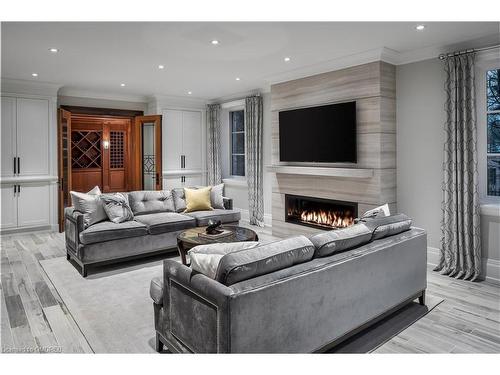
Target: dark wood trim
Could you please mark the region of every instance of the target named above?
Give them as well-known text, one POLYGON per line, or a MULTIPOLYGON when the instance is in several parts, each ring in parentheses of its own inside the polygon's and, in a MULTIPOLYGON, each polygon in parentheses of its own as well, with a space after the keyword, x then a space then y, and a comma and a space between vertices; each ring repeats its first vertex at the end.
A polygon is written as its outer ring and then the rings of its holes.
POLYGON ((68 111, 75 115, 89 115, 107 117, 128 117, 130 118, 138 116, 143 116, 144 111, 136 110, 129 110, 117 109, 105 108, 89 107, 75 106, 61 105, 60 108, 68 111))
POLYGON ((84 268, 86 272, 90 267, 94 268, 98 268, 103 266, 116 264, 123 263, 130 261, 143 259, 146 261, 157 256, 170 253, 173 253, 177 251, 177 247, 172 247, 141 254, 133 255, 125 257, 112 259, 103 261, 99 261, 90 263, 85 263, 80 260, 74 251, 71 250, 66 247, 66 254, 67 260, 71 263, 76 263, 80 268, 80 273, 82 273, 84 268))

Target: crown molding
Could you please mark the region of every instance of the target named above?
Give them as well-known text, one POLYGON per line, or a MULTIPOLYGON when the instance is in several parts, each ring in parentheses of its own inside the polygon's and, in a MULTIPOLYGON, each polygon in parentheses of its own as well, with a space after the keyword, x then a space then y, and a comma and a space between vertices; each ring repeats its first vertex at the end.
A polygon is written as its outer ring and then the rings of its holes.
POLYGON ((162 109, 171 107, 172 108, 176 107, 181 108, 193 108, 204 109, 207 103, 207 100, 202 98, 193 97, 177 96, 170 95, 154 94, 152 102, 156 102, 157 107, 162 109))
POLYGON ((45 96, 56 97, 57 93, 61 86, 60 84, 44 82, 34 81, 5 78, 1 77, 1 92, 4 93, 20 94, 45 96))
POLYGON ((385 47, 381 47, 350 55, 344 56, 314 64, 298 68, 285 72, 279 73, 265 77, 264 80, 270 85, 306 77, 319 74, 333 71, 377 61, 383 61, 394 64, 397 60, 398 52, 385 47))
POLYGON ((75 97, 95 99, 120 101, 142 103, 147 103, 150 99, 150 97, 145 95, 138 95, 97 91, 81 89, 69 87, 63 87, 59 89, 58 95, 61 96, 75 97))

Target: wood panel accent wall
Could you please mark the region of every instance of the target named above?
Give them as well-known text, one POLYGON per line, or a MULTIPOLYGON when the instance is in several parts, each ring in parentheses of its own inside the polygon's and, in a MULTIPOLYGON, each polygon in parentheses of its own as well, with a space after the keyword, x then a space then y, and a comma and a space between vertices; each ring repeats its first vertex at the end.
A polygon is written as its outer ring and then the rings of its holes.
MULTIPOLYGON (((356 101, 358 162, 354 164, 327 164, 330 166, 352 168, 370 168, 374 170, 373 177, 364 179, 356 178, 317 177, 274 173, 272 185, 272 219, 273 235, 285 237, 299 233, 309 234, 318 232, 319 230, 285 222, 284 194, 294 194, 331 199, 359 202, 359 213, 384 203, 389 203, 393 211, 396 207, 396 103, 395 66, 379 61, 272 85, 271 89, 272 165, 293 165, 293 163, 280 163, 279 158, 279 111, 351 101, 356 101)), ((326 165, 322 163, 307 164, 312 168, 326 165)))

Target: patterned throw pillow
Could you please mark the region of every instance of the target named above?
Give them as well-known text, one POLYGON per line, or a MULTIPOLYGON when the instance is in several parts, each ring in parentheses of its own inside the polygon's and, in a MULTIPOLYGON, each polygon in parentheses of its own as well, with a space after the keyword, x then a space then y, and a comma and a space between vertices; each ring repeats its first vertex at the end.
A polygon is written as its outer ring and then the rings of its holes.
POLYGON ((107 219, 107 216, 100 198, 101 196, 101 192, 98 186, 95 186, 92 190, 87 193, 84 193, 72 191, 70 193, 72 200, 72 204, 76 211, 81 212, 84 216, 84 226, 87 227, 94 224, 107 219))
POLYGON ((210 197, 211 195, 211 206, 215 209, 225 209, 224 204, 223 196, 224 184, 222 183, 212 187, 210 197))
POLYGON ((133 220, 134 216, 129 204, 127 197, 121 193, 117 193, 113 194, 105 194, 101 196, 104 206, 105 211, 110 221, 114 223, 121 223, 127 221, 133 220))

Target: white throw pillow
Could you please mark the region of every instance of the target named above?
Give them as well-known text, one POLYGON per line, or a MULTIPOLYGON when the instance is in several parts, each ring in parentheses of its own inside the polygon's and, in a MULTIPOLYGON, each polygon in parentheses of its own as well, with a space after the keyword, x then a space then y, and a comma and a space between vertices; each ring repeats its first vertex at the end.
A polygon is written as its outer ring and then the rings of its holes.
POLYGON ((98 186, 95 186, 92 190, 87 193, 84 193, 72 191, 70 193, 72 199, 72 203, 75 210, 81 212, 84 216, 84 226, 87 227, 94 224, 109 219, 104 209, 104 206, 100 198, 101 192, 98 186))
POLYGON ((210 278, 215 279, 217 271, 220 261, 224 255, 237 251, 255 247, 260 243, 252 241, 248 241, 246 242, 220 243, 201 245, 195 247, 188 251, 191 263, 191 268, 196 271, 210 278))
POLYGON ((390 210, 388 205, 387 203, 383 205, 367 211, 361 216, 362 219, 365 218, 383 217, 390 216, 390 210))

